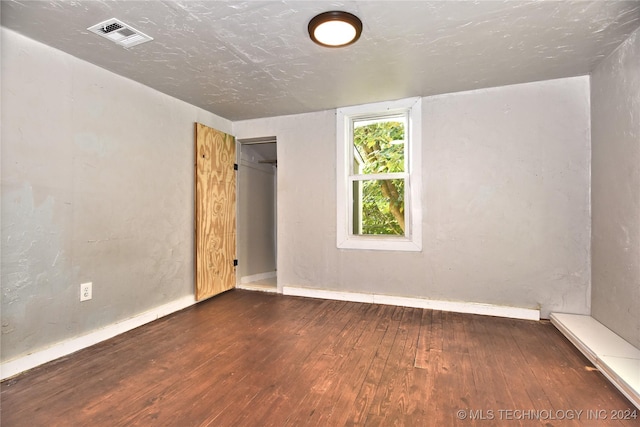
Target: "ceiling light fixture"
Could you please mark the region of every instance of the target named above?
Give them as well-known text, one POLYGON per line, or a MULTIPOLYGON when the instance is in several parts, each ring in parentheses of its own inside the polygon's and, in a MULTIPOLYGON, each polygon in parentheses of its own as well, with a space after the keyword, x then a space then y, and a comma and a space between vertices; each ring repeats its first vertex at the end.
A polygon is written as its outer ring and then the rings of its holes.
POLYGON ((343 11, 329 11, 316 16, 309 22, 308 31, 311 39, 316 43, 325 47, 343 47, 356 42, 360 37, 362 30, 362 23, 360 19, 354 15, 343 11))

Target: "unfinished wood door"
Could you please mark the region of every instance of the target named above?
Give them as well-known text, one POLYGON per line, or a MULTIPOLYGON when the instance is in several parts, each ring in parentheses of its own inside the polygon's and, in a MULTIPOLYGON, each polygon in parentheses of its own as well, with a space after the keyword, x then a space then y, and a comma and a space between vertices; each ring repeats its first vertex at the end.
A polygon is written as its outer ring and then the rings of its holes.
POLYGON ((196 122, 195 203, 195 241, 196 253, 195 292, 197 302, 233 288, 236 281, 234 261, 236 256, 236 206, 235 137, 200 124, 196 122))

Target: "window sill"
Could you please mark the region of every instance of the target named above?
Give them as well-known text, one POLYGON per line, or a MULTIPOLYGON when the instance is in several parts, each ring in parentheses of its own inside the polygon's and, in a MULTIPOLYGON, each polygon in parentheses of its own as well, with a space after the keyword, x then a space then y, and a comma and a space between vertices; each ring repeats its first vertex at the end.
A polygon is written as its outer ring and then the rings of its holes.
POLYGON ((378 250, 383 251, 397 251, 418 252, 422 251, 422 243, 417 241, 403 237, 392 237, 388 236, 384 237, 377 237, 371 236, 361 237, 351 236, 341 241, 338 241, 337 246, 340 249, 378 250))

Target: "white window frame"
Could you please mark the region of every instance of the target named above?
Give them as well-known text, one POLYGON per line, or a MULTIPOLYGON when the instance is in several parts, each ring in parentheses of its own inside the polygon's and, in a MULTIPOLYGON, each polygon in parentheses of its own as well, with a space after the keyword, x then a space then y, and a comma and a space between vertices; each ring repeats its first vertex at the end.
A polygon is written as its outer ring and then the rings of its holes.
MULTIPOLYGON (((421 191, 422 175, 421 158, 422 134, 421 129, 422 113, 421 108, 422 98, 421 97, 341 108, 337 109, 336 125, 337 159, 337 247, 347 249, 405 251, 422 251, 422 202, 421 191), (390 115, 408 113, 408 127, 406 131, 405 152, 405 236, 379 235, 353 235, 352 175, 353 143, 353 124, 355 120, 382 118, 390 115)), ((377 176, 373 179, 385 179, 377 176)))

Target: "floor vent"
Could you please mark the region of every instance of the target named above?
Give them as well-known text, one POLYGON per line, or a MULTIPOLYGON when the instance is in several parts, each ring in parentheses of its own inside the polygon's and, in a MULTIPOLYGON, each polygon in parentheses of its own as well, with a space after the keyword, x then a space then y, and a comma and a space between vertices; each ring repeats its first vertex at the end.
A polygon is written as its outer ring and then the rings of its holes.
POLYGON ((106 38, 121 46, 128 48, 153 40, 153 38, 139 31, 117 19, 113 18, 90 27, 87 30, 106 38))

